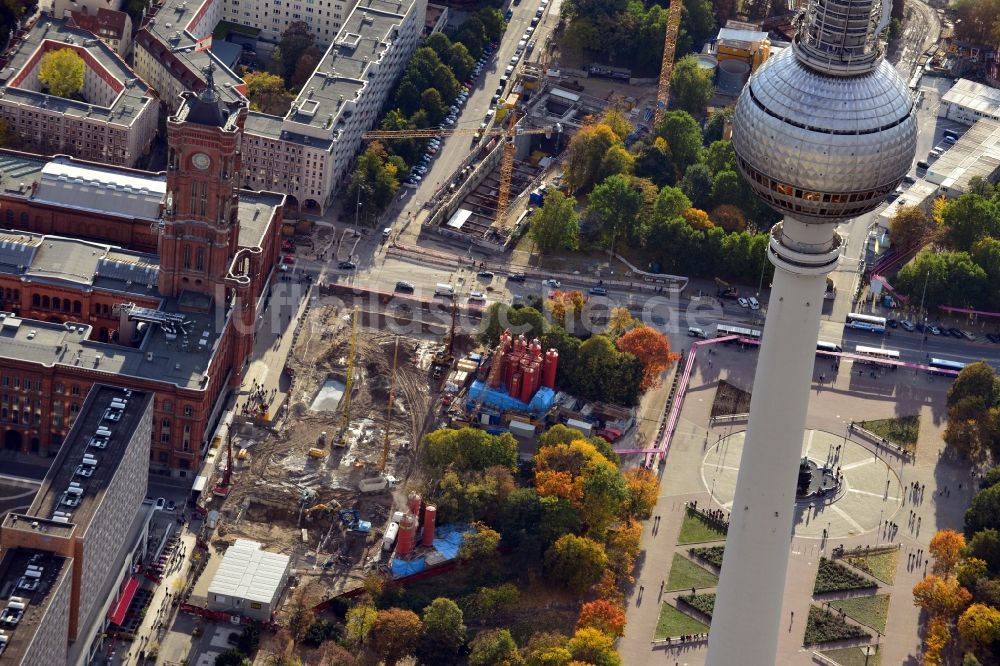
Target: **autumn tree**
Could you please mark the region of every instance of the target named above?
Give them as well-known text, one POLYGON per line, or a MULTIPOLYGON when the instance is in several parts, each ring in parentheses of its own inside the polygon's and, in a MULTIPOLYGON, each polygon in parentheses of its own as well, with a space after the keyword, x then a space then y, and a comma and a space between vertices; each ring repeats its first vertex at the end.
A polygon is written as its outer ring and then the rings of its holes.
POLYGON ((274 60, 275 73, 280 74, 285 82, 290 84, 300 59, 303 55, 312 48, 315 43, 315 36, 311 31, 309 25, 302 21, 293 21, 281 35, 277 49, 277 56, 274 60))
POLYGON ((990 606, 980 603, 974 603, 965 610, 958 619, 957 628, 962 639, 983 648, 988 647, 1000 638, 1000 611, 990 606))
POLYGON ((925 640, 922 666, 940 666, 943 662, 942 652, 947 645, 951 638, 951 631, 948 623, 944 618, 934 617, 928 622, 925 640))
POLYGON ((424 632, 418 643, 416 654, 420 662, 428 664, 438 664, 453 663, 466 640, 466 628, 462 611, 455 602, 447 598, 441 597, 436 599, 424 608, 422 616, 424 632))
POLYGON ((577 630, 573 637, 569 640, 566 646, 574 660, 596 666, 618 666, 622 665, 622 659, 615 650, 612 637, 592 627, 585 627, 577 630))
POLYGON ((708 104, 714 94, 713 75, 711 71, 701 67, 695 55, 689 54, 680 58, 674 65, 670 81, 670 100, 677 108, 687 112, 694 116, 703 116, 708 104))
POLYGON ((560 250, 577 250, 579 239, 579 215, 575 210, 576 198, 564 195, 559 189, 547 192, 543 206, 532 215, 529 227, 529 234, 541 253, 548 254, 560 250))
POLYGON ((629 518, 615 524, 607 533, 605 549, 608 556, 609 568, 618 582, 626 585, 634 583, 633 573, 635 562, 640 553, 640 543, 642 535, 642 526, 638 521, 629 518))
POLYGON ((552 292, 546 300, 545 304, 551 315, 552 321, 567 329, 566 322, 568 317, 572 320, 582 311, 587 299, 580 291, 563 291, 557 290, 552 292))
POLYGON ((484 470, 493 466, 503 466, 515 471, 517 463, 517 441, 507 433, 500 435, 492 435, 475 428, 465 428, 458 430, 444 428, 428 433, 421 444, 421 455, 424 464, 430 468, 442 470, 449 467, 459 471, 484 470))
POLYGON ((956 577, 960 584, 968 589, 974 589, 980 581, 989 575, 989 567, 986 561, 977 557, 969 557, 967 556, 960 561, 956 568, 956 577))
POLYGON ((951 574, 959 561, 966 546, 965 538, 962 534, 950 529, 944 529, 937 532, 932 538, 927 549, 934 559, 933 572, 938 575, 947 576, 951 574))
POLYGON ((597 124, 580 129, 571 140, 568 148, 567 167, 567 178, 571 191, 590 189, 597 181, 603 159, 610 148, 622 142, 612 128, 604 124, 597 124))
POLYGON ((689 226, 698 231, 708 231, 715 226, 705 211, 695 208, 688 208, 680 215, 689 226))
POLYGON ((659 480, 656 474, 651 470, 640 467, 627 470, 623 475, 629 495, 625 505, 625 510, 628 515, 641 519, 646 519, 650 517, 657 500, 659 489, 659 480))
POLYGON ((502 536, 483 522, 476 522, 471 525, 472 530, 466 533, 461 544, 458 555, 459 559, 467 562, 471 561, 482 562, 494 559, 502 536))
POLYGON ((580 439, 569 443, 540 448, 535 457, 535 473, 536 489, 540 495, 552 495, 570 501, 579 509, 591 535, 601 537, 610 521, 618 514, 628 495, 624 480, 618 472, 617 466, 602 455, 592 443, 580 439))
POLYGON ((482 632, 475 637, 470 645, 471 649, 468 660, 469 666, 519 666, 524 663, 519 653, 518 648, 508 629, 497 629, 482 632))
POLYGON ((586 603, 582 606, 576 627, 580 629, 586 627, 592 627, 607 635, 617 637, 623 636, 626 619, 624 609, 620 606, 603 599, 599 599, 586 603))
POLYGON ((370 647, 383 660, 387 666, 391 666, 404 656, 412 654, 423 631, 423 625, 419 616, 412 611, 398 608, 390 608, 385 610, 378 611, 372 627, 370 647))
POLYGON ((930 574, 913 587, 914 604, 926 611, 931 617, 949 619, 968 605, 971 600, 971 595, 967 589, 961 586, 955 577, 942 578, 934 574, 930 574))
POLYGON ((308 82, 317 68, 323 56, 323 52, 313 46, 305 50, 299 57, 296 63, 290 82, 290 87, 294 89, 299 89, 308 82))
POLYGON ((914 246, 922 240, 930 228, 930 222, 924 210, 915 206, 899 206, 891 218, 889 227, 890 235, 893 245, 902 250, 906 250, 914 246))
POLYGON ((247 72, 243 76, 247 87, 247 95, 251 109, 272 115, 285 116, 294 98, 292 94, 285 88, 283 80, 279 76, 263 71, 247 72))
POLYGON ((679 359, 680 355, 671 351, 669 338, 648 325, 632 330, 618 338, 617 345, 620 351, 632 354, 639 360, 643 368, 643 378, 640 386, 644 390, 659 387, 661 380, 661 374, 668 369, 679 359))
POLYGON ((347 640, 355 645, 363 645, 375 625, 378 614, 377 609, 370 602, 362 602, 350 608, 347 613, 345 621, 345 636, 347 640))
POLYGON ((588 538, 567 534, 557 540, 548 550, 545 555, 545 565, 547 573, 554 580, 564 584, 576 593, 581 594, 598 582, 608 564, 608 559, 603 546, 599 543, 588 538))
POLYGON ((641 321, 637 320, 626 307, 616 307, 611 310, 608 322, 607 329, 607 333, 616 338, 642 325, 641 321))
POLYGON ((68 47, 45 53, 42 57, 39 67, 38 77, 40 82, 48 88, 49 94, 64 98, 72 98, 84 88, 85 66, 84 61, 73 48, 68 47))
POLYGON ((745 215, 737 206, 729 204, 722 204, 713 208, 709 215, 711 221, 716 225, 728 232, 737 232, 745 230, 747 226, 747 221, 745 215))
POLYGON ((614 252, 617 241, 623 236, 631 233, 642 204, 642 199, 627 177, 617 173, 607 178, 593 190, 588 201, 587 213, 601 223, 602 245, 614 252))

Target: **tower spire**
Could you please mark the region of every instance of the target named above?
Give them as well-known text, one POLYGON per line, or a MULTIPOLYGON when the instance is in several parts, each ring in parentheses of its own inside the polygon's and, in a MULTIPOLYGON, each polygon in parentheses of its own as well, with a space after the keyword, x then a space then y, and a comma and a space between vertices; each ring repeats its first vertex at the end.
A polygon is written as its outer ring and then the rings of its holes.
POLYGON ((215 89, 214 78, 215 64, 210 61, 203 71, 204 71, 206 78, 206 85, 199 96, 202 101, 206 102, 213 103, 218 101, 218 96, 215 89))

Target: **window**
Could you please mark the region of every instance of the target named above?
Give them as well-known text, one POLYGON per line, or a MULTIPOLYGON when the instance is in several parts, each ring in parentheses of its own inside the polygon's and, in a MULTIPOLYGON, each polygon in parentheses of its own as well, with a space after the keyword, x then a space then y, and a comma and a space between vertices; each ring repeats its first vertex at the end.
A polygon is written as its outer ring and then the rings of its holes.
POLYGON ((259 602, 251 602, 250 604, 250 608, 255 610, 259 610, 262 609, 262 604, 259 602))
POLYGON ((71 395, 74 396, 79 396, 80 394, 80 387, 77 385, 72 385, 71 390, 71 395))
POLYGON ((191 259, 192 253, 190 245, 185 245, 183 249, 183 266, 186 270, 191 268, 191 259))
POLYGON ((172 412, 173 408, 172 401, 170 400, 163 400, 162 405, 162 409, 165 411, 172 412))
POLYGON ((161 451, 159 454, 159 461, 162 463, 167 463, 169 460, 169 453, 165 451, 161 451))
POLYGON ((203 271, 205 268, 205 252, 204 248, 198 248, 196 256, 196 270, 203 271))
POLYGON ((185 406, 183 410, 183 412, 185 417, 189 417, 193 416, 193 408, 190 406, 185 406))

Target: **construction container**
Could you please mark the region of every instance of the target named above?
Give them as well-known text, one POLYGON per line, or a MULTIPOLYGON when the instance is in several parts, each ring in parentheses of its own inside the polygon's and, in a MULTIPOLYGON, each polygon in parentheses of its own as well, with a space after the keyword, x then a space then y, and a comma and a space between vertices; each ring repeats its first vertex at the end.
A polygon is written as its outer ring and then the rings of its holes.
POLYGON ((387 551, 391 551, 399 531, 399 524, 396 522, 391 522, 387 528, 383 540, 383 550, 387 551))
POLYGON ((510 395, 516 399, 520 399, 522 383, 522 373, 519 371, 512 373, 512 378, 508 386, 508 391, 510 395))
POLYGON ((401 511, 395 511, 392 515, 392 522, 399 523, 402 519, 405 514, 401 511))
POLYGON ((424 521, 422 545, 426 547, 432 547, 435 533, 436 510, 436 506, 432 505, 428 505, 425 509, 424 514, 424 521))
POLYGON ((558 351, 555 349, 549 349, 545 354, 544 363, 542 373, 541 385, 554 390, 557 373, 558 359, 558 351))
POLYGON ((408 495, 407 500, 407 505, 409 512, 415 516, 419 515, 422 502, 422 498, 420 494, 416 493, 415 491, 411 491, 408 495))
POLYGON ((529 403, 537 386, 539 370, 537 364, 531 364, 524 370, 520 394, 520 398, 522 402, 529 403))
POLYGON ((585 436, 589 437, 592 433, 593 426, 590 422, 574 419, 567 419, 566 426, 580 431, 585 436))
POLYGON ((399 524, 396 545, 396 555, 404 557, 410 555, 414 550, 416 543, 416 534, 417 522, 416 518, 413 514, 407 513, 399 524))
POLYGON ((511 420, 508 425, 510 433, 517 437, 526 438, 530 438, 534 437, 536 430, 535 426, 531 424, 522 422, 521 421, 511 420))
POLYGON ((309 456, 316 459, 325 458, 327 454, 323 449, 315 448, 310 448, 308 452, 309 456))

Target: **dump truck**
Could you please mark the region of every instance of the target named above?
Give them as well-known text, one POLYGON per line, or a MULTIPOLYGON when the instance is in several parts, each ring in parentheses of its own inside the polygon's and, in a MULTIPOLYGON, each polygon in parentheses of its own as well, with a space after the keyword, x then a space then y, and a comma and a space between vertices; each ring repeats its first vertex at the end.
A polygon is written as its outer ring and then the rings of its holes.
POLYGON ((397 481, 395 477, 387 475, 380 475, 380 476, 364 479, 359 482, 358 487, 359 491, 363 493, 370 493, 383 491, 395 487, 397 481))

